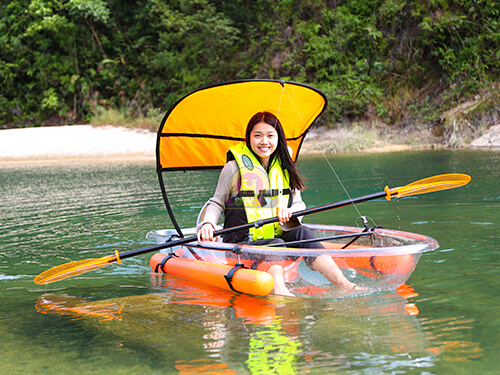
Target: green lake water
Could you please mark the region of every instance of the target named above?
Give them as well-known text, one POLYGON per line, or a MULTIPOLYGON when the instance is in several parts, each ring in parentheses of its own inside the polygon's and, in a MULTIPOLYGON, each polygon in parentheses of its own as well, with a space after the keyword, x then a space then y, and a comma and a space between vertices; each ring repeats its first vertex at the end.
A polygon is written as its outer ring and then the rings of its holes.
MULTIPOLYGON (((329 156, 329 160, 351 197, 382 191, 386 184, 394 188, 434 174, 458 172, 472 175, 472 183, 462 188, 389 201, 384 199, 357 204, 357 209, 379 226, 429 235, 440 243, 440 249, 423 254, 404 291, 332 300, 247 296, 213 289, 171 277, 151 274, 148 254, 125 260, 121 266, 114 265, 46 286, 35 286, 33 278, 48 268, 71 261, 103 256, 151 245, 145 237, 149 230, 171 227, 161 196, 153 162, 40 163, 29 165, 0 165, 0 374, 181 374, 190 373, 218 374, 498 374, 499 332, 498 297, 499 293, 500 153, 475 150, 435 150, 418 152, 329 156)), ((213 172, 172 173, 167 183, 176 216, 183 227, 192 227, 202 203, 212 194, 219 173, 213 172)), ((302 196, 309 206, 323 205, 347 198, 323 156, 302 156, 298 164, 305 177, 308 189, 302 196)), ((360 225, 356 209, 351 206, 306 217, 305 222, 360 225)))

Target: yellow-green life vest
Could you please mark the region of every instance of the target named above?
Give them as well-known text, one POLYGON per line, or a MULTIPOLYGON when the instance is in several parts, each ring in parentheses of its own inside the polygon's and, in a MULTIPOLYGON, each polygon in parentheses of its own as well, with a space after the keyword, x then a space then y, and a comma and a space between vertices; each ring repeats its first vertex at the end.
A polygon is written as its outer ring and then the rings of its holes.
MULTIPOLYGON (((277 207, 288 207, 290 195, 289 182, 289 176, 287 170, 283 171, 276 157, 267 174, 260 162, 248 148, 244 142, 230 148, 229 150, 233 155, 239 167, 241 178, 241 186, 239 194, 245 209, 248 222, 252 222, 266 219, 277 216, 277 207)), ((250 228, 249 231, 251 240, 266 239, 272 238, 282 235, 282 230, 278 222, 265 225, 259 228, 250 228)))

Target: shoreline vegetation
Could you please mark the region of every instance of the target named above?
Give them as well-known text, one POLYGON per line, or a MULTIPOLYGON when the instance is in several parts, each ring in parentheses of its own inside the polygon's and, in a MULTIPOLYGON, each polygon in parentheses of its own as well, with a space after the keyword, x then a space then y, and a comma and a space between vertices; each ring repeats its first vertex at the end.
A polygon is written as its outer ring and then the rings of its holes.
MULTIPOLYGON (((466 100, 442 113, 443 109, 435 107, 431 104, 415 106, 413 101, 402 99, 396 104, 400 107, 397 121, 386 123, 378 116, 361 116, 353 120, 346 118, 342 121, 333 122, 326 112, 311 128, 300 152, 313 152, 338 153, 369 151, 396 151, 413 149, 444 148, 458 148, 471 146, 482 147, 500 147, 500 143, 495 126, 500 124, 500 91, 494 84, 490 92, 477 95, 471 100, 466 100), (487 139, 479 140, 492 130, 494 134, 487 139), (403 105, 412 109, 402 109, 403 105)), ((126 128, 145 129, 156 132, 164 114, 160 111, 151 111, 145 116, 131 116, 127 111, 100 107, 91 118, 91 125, 96 126, 114 125, 126 128)), ((399 96, 404 97, 404 91, 399 96)), ((397 110, 392 108, 392 112, 397 110)))
MULTIPOLYGON (((443 148, 458 148, 471 146, 480 147, 500 147, 499 133, 495 126, 500 124, 500 90, 494 84, 490 92, 477 95, 471 100, 466 100, 442 113, 443 109, 434 107, 430 104, 428 109, 422 104, 417 111, 414 105, 412 110, 399 108, 398 121, 390 123, 382 121, 380 117, 367 115, 353 120, 331 121, 327 113, 321 116, 309 131, 301 152, 313 152, 338 153, 369 151, 396 151, 414 149, 443 148), (487 139, 481 139, 490 132, 494 134, 487 139)), ((91 123, 96 126, 110 125, 146 129, 156 132, 163 117, 163 112, 157 111, 150 112, 147 116, 131 117, 126 111, 100 108, 92 118, 91 123)), ((398 105, 412 107, 408 99, 401 99, 398 105)), ((405 96, 402 91, 400 97, 405 96)), ((397 111, 393 107, 392 112, 397 111)))
POLYGON ((156 130, 164 113, 185 95, 199 88, 221 82, 250 79, 279 79, 307 84, 324 92, 330 103, 317 122, 318 132, 336 133, 327 146, 330 152, 357 151, 401 144, 407 147, 465 147, 500 121, 500 52, 498 43, 500 26, 497 3, 488 0, 434 1, 419 0, 283 1, 229 1, 203 0, 122 2, 117 0, 68 1, 14 0, 0 4, 0 88, 0 129, 90 124, 129 126, 156 130))

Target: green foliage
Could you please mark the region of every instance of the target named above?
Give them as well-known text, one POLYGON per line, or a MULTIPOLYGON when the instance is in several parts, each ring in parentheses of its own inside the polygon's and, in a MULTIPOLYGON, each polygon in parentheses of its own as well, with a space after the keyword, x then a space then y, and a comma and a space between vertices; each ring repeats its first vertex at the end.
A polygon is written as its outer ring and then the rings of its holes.
POLYGON ((229 67, 231 58, 234 52, 233 47, 238 41, 238 30, 232 26, 232 22, 223 14, 217 11, 214 5, 205 0, 171 2, 167 4, 162 1, 157 0, 152 2, 149 15, 157 35, 155 50, 152 51, 151 68, 156 75, 164 78, 160 87, 156 86, 156 90, 158 94, 173 92, 171 97, 164 101, 154 104, 168 106, 173 104, 173 100, 178 99, 178 95, 194 90, 203 85, 216 81, 231 79, 231 75, 223 67, 229 67))
POLYGON ((322 121, 329 124, 338 121, 378 120, 392 124, 416 119, 436 124, 443 112, 478 94, 483 95, 498 79, 500 64, 500 5, 494 0, 371 0, 330 1, 324 0, 239 0, 227 1, 205 0, 14 0, 0 5, 0 127, 87 122, 93 118, 97 121, 106 113, 117 119, 125 115, 124 123, 154 117, 151 113, 164 112, 181 97, 201 86, 227 80, 254 78, 279 78, 307 83, 322 89, 329 97, 329 108, 322 121))
POLYGON ((69 13, 73 15, 81 15, 86 19, 93 20, 105 23, 110 18, 110 12, 105 2, 100 0, 70 0, 68 4, 69 13))

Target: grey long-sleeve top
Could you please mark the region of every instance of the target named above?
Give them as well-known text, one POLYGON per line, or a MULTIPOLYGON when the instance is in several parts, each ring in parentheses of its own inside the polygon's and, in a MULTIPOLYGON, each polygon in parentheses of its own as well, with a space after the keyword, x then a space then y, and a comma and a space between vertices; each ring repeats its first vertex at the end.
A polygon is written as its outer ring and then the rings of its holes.
MULTIPOLYGON (((227 163, 223 168, 220 174, 216 190, 213 197, 209 199, 203 211, 200 215, 200 219, 196 229, 199 230, 203 224, 208 223, 212 224, 215 229, 226 208, 226 203, 229 198, 237 195, 240 178, 240 172, 236 161, 232 160, 227 163)), ((291 208, 292 212, 303 210, 307 207, 302 200, 300 190, 292 190, 291 193, 292 201, 291 208)), ((281 226, 284 231, 288 230, 297 225, 291 221, 281 226)))

